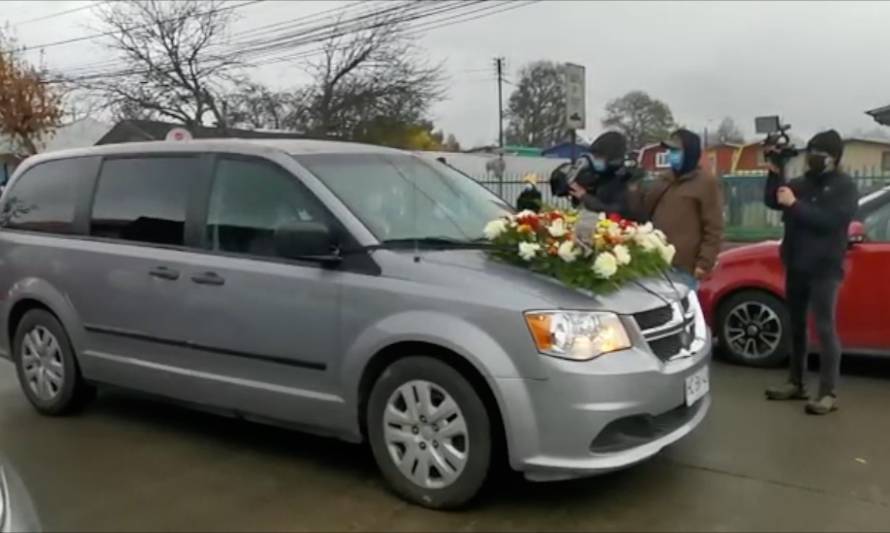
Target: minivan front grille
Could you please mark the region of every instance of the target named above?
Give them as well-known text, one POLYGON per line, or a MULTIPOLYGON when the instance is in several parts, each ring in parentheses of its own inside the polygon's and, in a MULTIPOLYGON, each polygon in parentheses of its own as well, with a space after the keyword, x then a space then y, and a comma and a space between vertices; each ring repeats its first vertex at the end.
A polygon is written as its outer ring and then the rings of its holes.
POLYGON ((633 315, 639 327, 643 331, 659 327, 669 322, 673 316, 673 311, 670 306, 665 306, 638 313, 633 315))
POLYGON ((679 356, 690 347, 695 336, 694 325, 695 319, 693 315, 691 302, 688 296, 681 300, 680 305, 673 304, 634 314, 633 316, 651 351, 659 359, 665 362, 679 356))
POLYGON ((679 353, 683 346, 680 333, 651 341, 649 343, 650 348, 657 357, 662 360, 667 360, 679 353))

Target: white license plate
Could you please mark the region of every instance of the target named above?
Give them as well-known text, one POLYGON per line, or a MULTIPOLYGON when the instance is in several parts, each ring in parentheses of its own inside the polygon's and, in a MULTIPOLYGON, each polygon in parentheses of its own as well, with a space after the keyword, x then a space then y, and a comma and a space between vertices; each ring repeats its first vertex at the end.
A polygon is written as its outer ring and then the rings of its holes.
POLYGON ((685 387, 686 405, 691 406, 709 393, 709 370, 706 365, 691 375, 686 377, 685 382, 685 387))

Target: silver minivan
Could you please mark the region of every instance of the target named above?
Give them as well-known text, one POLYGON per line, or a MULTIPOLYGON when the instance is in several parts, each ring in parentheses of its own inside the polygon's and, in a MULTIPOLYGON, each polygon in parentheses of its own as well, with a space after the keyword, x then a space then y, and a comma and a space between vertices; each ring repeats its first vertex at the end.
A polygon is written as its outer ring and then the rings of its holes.
POLYGON ((369 445, 383 474, 397 494, 432 508, 451 508, 467 502, 478 492, 494 466, 502 461, 532 480, 557 480, 608 472, 642 461, 694 430, 708 412, 710 340, 695 293, 668 277, 633 284, 607 296, 595 296, 490 258, 483 237, 485 223, 511 211, 507 204, 468 177, 443 164, 398 150, 332 141, 252 141, 233 139, 112 145, 36 156, 20 165, 3 196, 0 211, 0 351, 14 362, 24 394, 41 414, 60 415, 83 405, 99 385, 113 385, 169 398, 251 420, 290 426, 369 445), (603 328, 621 328, 628 342, 606 354, 596 339, 603 328), (551 327, 549 339, 533 338, 528 323, 545 315, 551 327))

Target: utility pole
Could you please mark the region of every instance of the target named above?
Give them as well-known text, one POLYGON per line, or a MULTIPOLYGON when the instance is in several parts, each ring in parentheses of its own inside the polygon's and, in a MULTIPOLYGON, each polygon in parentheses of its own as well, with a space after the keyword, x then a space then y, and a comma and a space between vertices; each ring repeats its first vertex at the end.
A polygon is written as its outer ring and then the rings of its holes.
POLYGON ((495 58, 495 63, 497 72, 498 92, 498 111, 499 133, 499 148, 503 149, 504 145, 503 122, 502 86, 504 81, 503 76, 503 67, 505 59, 502 57, 495 58))

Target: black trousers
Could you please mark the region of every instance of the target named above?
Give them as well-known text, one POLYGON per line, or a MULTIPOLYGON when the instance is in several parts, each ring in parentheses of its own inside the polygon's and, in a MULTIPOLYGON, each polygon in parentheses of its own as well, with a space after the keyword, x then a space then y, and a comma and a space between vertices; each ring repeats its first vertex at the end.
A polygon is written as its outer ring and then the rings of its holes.
POLYGON ((836 306, 841 280, 830 277, 814 277, 808 274, 802 274, 789 271, 786 275, 786 294, 789 307, 791 325, 792 347, 790 370, 790 382, 803 386, 808 352, 807 316, 809 310, 812 314, 822 349, 820 359, 820 381, 818 397, 835 394, 840 372, 841 354, 841 347, 836 328, 836 306))

